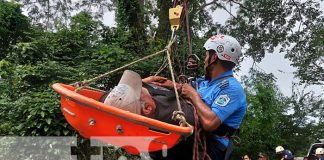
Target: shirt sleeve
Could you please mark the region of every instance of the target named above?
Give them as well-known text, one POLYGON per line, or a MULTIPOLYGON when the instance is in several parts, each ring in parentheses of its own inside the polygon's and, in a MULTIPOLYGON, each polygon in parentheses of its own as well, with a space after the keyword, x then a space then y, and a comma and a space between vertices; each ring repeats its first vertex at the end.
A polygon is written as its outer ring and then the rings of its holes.
POLYGON ((199 77, 198 79, 197 77, 195 81, 191 81, 191 86, 194 88, 199 87, 201 82, 204 80, 203 78, 199 77))
POLYGON ((213 102, 211 106, 212 111, 218 116, 222 123, 232 114, 237 110, 238 110, 241 104, 241 98, 242 96, 240 91, 236 91, 235 89, 224 89, 226 90, 222 90, 216 97, 213 102))

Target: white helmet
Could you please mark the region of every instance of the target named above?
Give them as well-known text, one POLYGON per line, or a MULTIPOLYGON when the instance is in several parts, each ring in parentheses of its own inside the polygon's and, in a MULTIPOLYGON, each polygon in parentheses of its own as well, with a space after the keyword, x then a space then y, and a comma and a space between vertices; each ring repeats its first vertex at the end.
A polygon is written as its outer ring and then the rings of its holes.
POLYGON ((324 149, 322 148, 317 148, 315 152, 315 154, 319 155, 324 154, 324 149))
POLYGON ((276 153, 279 153, 284 151, 284 148, 281 146, 277 146, 275 149, 276 153))
POLYGON ((238 64, 242 55, 241 48, 241 46, 238 41, 234 38, 230 36, 226 35, 214 35, 205 42, 204 47, 207 50, 214 50, 216 53, 219 59, 227 61, 230 61, 236 64, 238 64))

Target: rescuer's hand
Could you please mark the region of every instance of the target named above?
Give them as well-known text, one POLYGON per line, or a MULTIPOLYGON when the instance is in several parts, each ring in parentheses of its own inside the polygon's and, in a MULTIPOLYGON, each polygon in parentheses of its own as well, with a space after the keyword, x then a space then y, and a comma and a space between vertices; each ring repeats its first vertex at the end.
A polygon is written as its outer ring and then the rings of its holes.
POLYGON ((187 84, 183 84, 181 91, 181 95, 185 97, 186 98, 190 99, 193 103, 196 101, 201 99, 200 95, 199 94, 191 85, 187 84))

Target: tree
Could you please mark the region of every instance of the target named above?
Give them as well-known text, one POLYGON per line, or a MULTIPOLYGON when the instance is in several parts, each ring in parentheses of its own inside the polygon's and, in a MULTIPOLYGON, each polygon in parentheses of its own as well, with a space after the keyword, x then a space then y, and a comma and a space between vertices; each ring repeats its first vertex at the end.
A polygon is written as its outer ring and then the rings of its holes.
POLYGON ((157 2, 157 6, 158 14, 157 12, 158 20, 158 25, 156 33, 156 38, 164 40, 166 40, 171 31, 170 30, 170 25, 169 18, 168 14, 170 6, 170 1, 168 0, 158 0, 157 2))
POLYGON ((89 13, 92 13, 95 17, 99 18, 103 16, 104 12, 113 8, 113 3, 110 1, 101 0, 89 1, 75 1, 67 0, 69 1, 57 0, 48 0, 44 1, 32 0, 18 0, 19 4, 20 3, 26 8, 28 15, 34 24, 42 25, 46 30, 51 30, 59 28, 63 26, 68 26, 71 17, 74 11, 85 11, 89 13))
POLYGON ((301 2, 293 0, 285 1, 270 1, 266 0, 262 1, 250 0, 240 3, 230 0, 233 4, 238 4, 240 8, 236 16, 234 16, 228 21, 227 28, 228 28, 227 32, 239 38, 242 44, 247 44, 248 46, 246 54, 250 56, 257 62, 261 61, 264 57, 266 53, 273 53, 275 48, 280 48, 280 52, 287 52, 286 57, 287 58, 292 61, 292 65, 298 68, 296 75, 304 82, 311 84, 322 84, 323 74, 322 76, 323 66, 320 65, 323 61, 323 50, 321 38, 321 32, 320 28, 323 28, 323 15, 320 9, 319 1, 310 0, 301 2))
POLYGON ((306 154, 309 144, 313 143, 318 139, 323 136, 323 124, 321 120, 323 119, 323 99, 322 95, 316 95, 312 92, 305 92, 305 90, 298 90, 295 84, 293 91, 293 95, 289 97, 283 95, 275 84, 275 77, 271 74, 266 74, 258 70, 252 70, 249 75, 245 76, 243 79, 245 89, 247 94, 248 104, 248 109, 242 125, 240 135, 241 143, 235 147, 234 157, 239 157, 247 153, 253 157, 256 157, 259 152, 265 153, 274 159, 274 148, 279 145, 284 146, 292 151, 295 156, 302 156, 306 154))
POLYGON ((144 9, 143 7, 144 1, 140 0, 129 1, 127 0, 117 0, 116 3, 117 8, 116 15, 117 28, 121 34, 128 34, 128 36, 123 46, 129 52, 139 55, 143 55, 143 51, 145 54, 145 50, 147 46, 147 43, 146 26, 144 22, 144 9))
POLYGON ((238 158, 247 152, 251 157, 256 157, 259 152, 265 153, 271 157, 274 157, 273 151, 275 146, 281 143, 281 138, 279 125, 282 114, 286 108, 286 99, 280 92, 275 84, 275 80, 273 74, 266 74, 256 70, 251 70, 250 75, 244 77, 244 85, 246 89, 248 103, 248 107, 246 115, 241 126, 241 130, 240 135, 241 143, 237 146, 233 147, 235 148, 234 157, 238 158))
MULTIPOLYGON (((108 1, 53 1, 20 0, 27 11, 30 19, 21 14, 20 5, 10 2, 0 0, 0 75, 0 134, 5 135, 27 135, 31 136, 40 135, 76 135, 75 131, 67 124, 59 108, 59 97, 51 88, 51 84, 58 82, 69 84, 78 81, 88 79, 121 66, 139 58, 162 49, 167 42, 171 32, 168 20, 168 10, 172 5, 172 1, 160 0, 156 2, 139 0, 133 1, 120 0, 108 1), (106 8, 115 10, 116 15, 117 27, 106 27, 95 15, 101 15, 106 8), (153 17, 157 18, 158 25, 153 24, 153 17), (94 9, 98 5, 98 10, 94 9)), ((184 19, 181 29, 177 31, 177 42, 172 49, 173 63, 177 75, 189 72, 185 68, 185 60, 190 52, 188 41, 192 44, 194 52, 202 59, 205 52, 202 47, 206 39, 211 36, 212 32, 217 31, 237 37, 246 50, 246 55, 252 57, 255 62, 260 62, 267 53, 277 52, 276 48, 287 51, 286 58, 290 59, 298 69, 295 75, 302 79, 302 83, 317 84, 323 84, 323 22, 322 15, 315 0, 304 1, 236 0, 214 1, 197 0, 188 2, 189 19, 184 19), (224 25, 212 22, 211 12, 220 9, 225 10, 231 16, 224 25), (237 6, 237 14, 231 11, 237 6), (191 42, 189 39, 187 33, 190 33, 191 42)), ((301 154, 305 152, 305 146, 323 133, 323 98, 312 93, 294 91, 291 97, 283 96, 275 84, 275 77, 253 69, 249 76, 244 78, 244 83, 247 93, 249 104, 248 111, 242 127, 241 138, 243 143, 235 151, 234 157, 239 157, 244 152, 250 152, 254 157, 259 151, 267 152, 272 158, 274 146, 286 144, 295 152, 301 154)), ((153 74, 164 61, 163 55, 128 68, 136 71, 144 77, 153 74)), ((119 80, 121 72, 89 85, 105 90, 115 85, 119 80)), ((170 72, 166 69, 160 74, 168 76, 170 72)), ((89 147, 85 146, 82 151, 87 152, 89 147)), ((201 67, 198 74, 203 74, 201 67)))
POLYGON ((306 146, 314 142, 319 139, 323 136, 323 122, 322 124, 324 106, 323 103, 324 100, 322 95, 317 95, 311 91, 306 92, 305 89, 306 87, 302 89, 298 89, 296 83, 293 87, 293 93, 291 97, 289 97, 287 105, 287 109, 283 116, 280 119, 280 125, 279 125, 281 137, 283 141, 282 144, 287 144, 290 149, 295 152, 296 155, 306 155, 308 150, 306 146))
MULTIPOLYGON (((70 26, 59 28, 56 32, 47 32, 40 30, 36 27, 28 34, 32 35, 29 41, 13 44, 11 53, 4 59, 0 61, 0 99, 0 123, 0 135, 30 136, 57 136, 76 135, 75 131, 66 121, 60 110, 60 106, 59 95, 52 90, 51 85, 56 82, 66 83, 66 84, 87 79, 111 69, 120 64, 121 59, 125 57, 128 53, 119 47, 119 45, 115 45, 117 41, 113 40, 111 44, 105 44, 107 33, 111 33, 115 38, 117 33, 105 26, 99 21, 94 20, 89 14, 82 12, 71 18, 70 26)), ((92 152, 82 139, 78 148, 82 150, 77 154, 85 156, 92 152)), ((115 149, 107 148, 110 153, 115 149)), ((116 84, 118 76, 109 80, 115 79, 116 84)), ((107 87, 99 85, 103 90, 107 87)), ((126 152, 117 152, 120 154, 126 152)))
POLYGON ((11 45, 24 40, 29 36, 25 34, 30 28, 30 26, 28 18, 24 15, 23 16, 22 12, 20 8, 20 5, 14 2, 9 2, 2 0, 0 0, 0 60, 4 58, 10 51, 11 45))
POLYGON ((324 61, 324 30, 323 23, 319 23, 318 25, 312 26, 312 31, 306 36, 302 36, 302 40, 300 40, 286 56, 289 59, 293 62, 292 65, 298 69, 295 73, 295 76, 301 79, 301 83, 323 85, 324 75, 323 76, 324 70, 324 65, 323 67, 324 61))

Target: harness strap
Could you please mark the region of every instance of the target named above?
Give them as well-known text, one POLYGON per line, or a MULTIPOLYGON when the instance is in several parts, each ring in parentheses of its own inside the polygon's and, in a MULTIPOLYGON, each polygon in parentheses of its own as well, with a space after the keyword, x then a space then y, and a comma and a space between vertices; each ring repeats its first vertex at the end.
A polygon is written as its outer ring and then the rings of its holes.
POLYGON ((226 150, 224 160, 229 160, 231 154, 233 150, 233 143, 231 138, 229 141, 229 142, 228 146, 226 150))
POLYGON ((228 137, 232 138, 230 137, 234 136, 239 133, 240 129, 236 129, 225 124, 221 124, 214 132, 213 130, 213 134, 219 137, 228 137))

